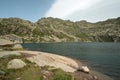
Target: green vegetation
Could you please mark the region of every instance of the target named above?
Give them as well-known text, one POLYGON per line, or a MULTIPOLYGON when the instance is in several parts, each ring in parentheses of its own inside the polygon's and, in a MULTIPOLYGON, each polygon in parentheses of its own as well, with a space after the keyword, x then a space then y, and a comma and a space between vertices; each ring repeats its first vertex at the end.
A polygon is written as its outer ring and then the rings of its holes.
POLYGON ((54 73, 54 75, 53 80, 75 80, 73 76, 69 73, 66 73, 60 69, 57 69, 53 71, 54 73))
POLYGON ((74 22, 67 20, 63 20, 56 18, 49 17, 47 18, 43 18, 39 20, 35 23, 29 22, 31 21, 24 20, 17 18, 2 18, 0 21, 0 36, 3 36, 9 34, 14 34, 20 36, 26 42, 76 42, 80 41, 84 42, 89 41, 108 42, 119 42, 120 40, 120 18, 110 19, 109 19, 105 21, 95 23, 91 23, 86 21, 82 21, 74 22))

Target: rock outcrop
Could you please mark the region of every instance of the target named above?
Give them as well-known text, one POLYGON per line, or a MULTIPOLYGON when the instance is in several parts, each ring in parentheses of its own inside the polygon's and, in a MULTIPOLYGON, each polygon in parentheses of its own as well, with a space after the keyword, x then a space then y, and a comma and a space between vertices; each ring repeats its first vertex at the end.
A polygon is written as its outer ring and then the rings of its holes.
POLYGON ((19 43, 23 43, 22 38, 14 34, 11 34, 7 35, 1 35, 0 38, 3 39, 11 41, 13 44, 19 43))
POLYGON ((23 49, 22 45, 20 44, 16 44, 13 42, 8 40, 2 39, 0 39, 0 51, 5 50, 18 50, 23 49))
POLYGON ((13 45, 13 42, 9 40, 4 39, 0 39, 0 46, 9 45, 13 45))
POLYGON ((77 71, 77 70, 79 67, 77 63, 77 62, 74 61, 74 60, 63 56, 52 54, 42 52, 28 51, 18 51, 24 55, 28 56, 27 59, 32 62, 37 64, 37 65, 41 67, 46 66, 51 66, 57 68, 59 68, 66 72, 73 72, 77 71), (30 57, 29 55, 34 55, 30 57))
POLYGON ((12 52, 6 51, 2 51, 0 54, 0 66, 1 67, 0 74, 0 79, 5 80, 11 80, 15 79, 16 80, 21 79, 26 80, 30 79, 35 80, 43 79, 44 78, 46 80, 52 79, 51 80, 55 79, 66 80, 73 80, 74 78, 78 80, 114 80, 109 77, 105 75, 100 74, 88 69, 88 67, 84 66, 79 62, 79 63, 74 60, 73 59, 62 56, 49 53, 33 51, 10 51, 12 52), (11 54, 8 53, 15 54, 19 54, 22 56, 7 56, 11 54), (82 70, 82 71, 80 70, 79 72, 78 70, 81 66, 82 70), (3 58, 1 58, 1 57, 5 57, 3 58), (22 67, 26 66, 25 67, 25 68, 22 67), (66 73, 69 72, 71 73, 66 73), (7 68, 6 66, 7 64, 7 68), (21 68, 23 69, 20 69, 21 68))

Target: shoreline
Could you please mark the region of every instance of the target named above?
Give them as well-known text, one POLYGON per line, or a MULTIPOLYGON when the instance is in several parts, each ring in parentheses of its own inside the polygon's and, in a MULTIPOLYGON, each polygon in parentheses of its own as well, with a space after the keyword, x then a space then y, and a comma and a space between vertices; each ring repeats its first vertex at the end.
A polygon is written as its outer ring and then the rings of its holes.
MULTIPOLYGON (((31 51, 27 50, 25 51, 2 51, 5 53, 1 54, 0 55, 1 55, 5 56, 2 54, 6 53, 8 53, 4 55, 6 55, 11 52, 11 53, 13 52, 13 54, 17 54, 15 53, 17 52, 21 54, 24 54, 27 58, 29 60, 36 63, 38 66, 46 66, 44 65, 48 66, 46 65, 57 67, 55 68, 60 68, 65 71, 67 72, 71 72, 74 76, 80 78, 78 79, 82 79, 84 80, 83 77, 84 77, 88 80, 114 80, 108 76, 94 70, 93 71, 90 67, 90 73, 85 73, 81 71, 77 71, 77 67, 78 68, 83 65, 84 65, 84 62, 82 62, 79 60, 68 57, 55 54, 45 52, 35 51, 31 51), (90 78, 97 78, 95 79, 88 79, 90 78)), ((88 64, 87 66, 89 67, 88 64)))
MULTIPOLYGON (((83 72, 80 72, 81 77, 82 76, 87 76, 85 77, 93 76, 93 77, 97 76, 98 80, 114 80, 112 78, 106 75, 91 69, 90 68, 90 72, 91 73, 87 74, 83 72), (82 74, 83 75, 81 75, 81 74, 82 74)), ((39 55, 39 52, 44 54, 44 53, 48 55, 53 55, 61 57, 70 59, 74 61, 78 64, 78 67, 82 66, 83 64, 84 66, 84 62, 82 62, 79 60, 68 57, 55 54, 51 53, 44 52, 36 51, 27 51, 28 55, 29 54, 33 53, 31 54, 39 55)), ((79 71, 78 71, 73 72, 79 74, 79 71)), ((26 51, 22 51, 25 52, 26 52, 26 51)))
MULTIPOLYGON (((78 65, 81 65, 79 66, 83 65, 88 66, 89 69, 90 67, 90 73, 88 73, 92 76, 94 76, 94 75, 98 77, 99 79, 97 80, 115 80, 109 76, 106 75, 102 73, 95 70, 86 63, 82 61, 72 58, 70 58, 76 61, 78 65)), ((85 75, 84 73, 83 75, 85 75)), ((81 74, 80 73, 80 75, 81 75, 81 74)))

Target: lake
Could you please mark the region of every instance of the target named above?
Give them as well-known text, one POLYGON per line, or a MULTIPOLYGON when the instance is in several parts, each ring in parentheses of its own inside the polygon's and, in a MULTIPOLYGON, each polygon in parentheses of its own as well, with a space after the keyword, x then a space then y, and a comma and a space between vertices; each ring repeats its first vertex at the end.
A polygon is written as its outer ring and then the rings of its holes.
POLYGON ((87 63, 88 66, 95 70, 107 75, 111 77, 115 80, 120 80, 120 43, 99 43, 95 42, 89 43, 75 42, 77 43, 28 43, 22 44, 24 48, 28 49, 29 50, 41 51, 46 52, 57 54, 73 58, 77 59, 85 63, 87 63))

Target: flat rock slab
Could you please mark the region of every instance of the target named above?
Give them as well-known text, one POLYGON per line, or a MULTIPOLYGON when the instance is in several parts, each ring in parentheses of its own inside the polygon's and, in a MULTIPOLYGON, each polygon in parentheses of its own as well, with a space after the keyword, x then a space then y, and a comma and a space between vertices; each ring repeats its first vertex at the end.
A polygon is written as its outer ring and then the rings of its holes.
POLYGON ((76 61, 73 60, 73 59, 58 55, 49 53, 42 52, 32 51, 19 51, 19 52, 24 54, 27 55, 33 55, 35 56, 27 57, 27 58, 29 61, 34 62, 39 66, 52 66, 56 68, 59 68, 66 72, 75 72, 78 68, 79 67, 76 61))

